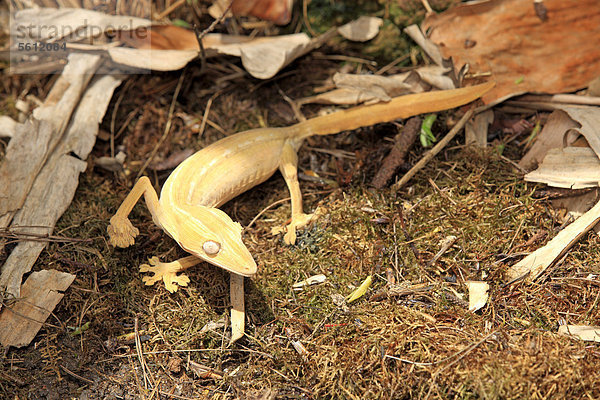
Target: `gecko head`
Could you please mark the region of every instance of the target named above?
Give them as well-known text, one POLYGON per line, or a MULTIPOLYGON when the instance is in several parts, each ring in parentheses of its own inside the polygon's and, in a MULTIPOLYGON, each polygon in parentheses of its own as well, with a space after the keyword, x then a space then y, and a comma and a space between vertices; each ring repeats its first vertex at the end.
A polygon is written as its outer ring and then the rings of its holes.
POLYGON ((183 207, 182 212, 178 217, 176 240, 184 250, 212 264, 234 273, 248 277, 255 275, 257 268, 255 261, 243 242, 241 236, 242 228, 240 224, 234 221, 225 213, 217 208, 200 206, 183 207))

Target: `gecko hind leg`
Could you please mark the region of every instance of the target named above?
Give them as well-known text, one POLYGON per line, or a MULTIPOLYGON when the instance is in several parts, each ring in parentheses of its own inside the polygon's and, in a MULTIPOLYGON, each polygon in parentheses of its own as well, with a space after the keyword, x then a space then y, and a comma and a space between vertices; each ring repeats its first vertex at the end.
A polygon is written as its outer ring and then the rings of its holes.
POLYGON ((159 258, 155 256, 149 259, 150 264, 144 264, 140 265, 140 272, 150 272, 154 274, 151 276, 145 276, 141 279, 146 285, 150 286, 162 279, 167 290, 172 293, 176 292, 179 286, 187 286, 190 281, 189 277, 184 274, 177 274, 184 270, 200 263, 202 260, 194 256, 185 257, 172 262, 166 263, 160 262, 159 258))
POLYGON ((291 199, 291 204, 292 212, 291 221, 286 227, 277 227, 272 229, 272 234, 277 234, 285 231, 284 240, 285 244, 295 244, 296 238, 296 230, 306 227, 314 218, 315 214, 305 214, 303 211, 302 196, 299 185, 297 173, 298 158, 294 147, 289 143, 285 143, 283 149, 281 159, 280 170, 285 180, 289 190, 291 199))

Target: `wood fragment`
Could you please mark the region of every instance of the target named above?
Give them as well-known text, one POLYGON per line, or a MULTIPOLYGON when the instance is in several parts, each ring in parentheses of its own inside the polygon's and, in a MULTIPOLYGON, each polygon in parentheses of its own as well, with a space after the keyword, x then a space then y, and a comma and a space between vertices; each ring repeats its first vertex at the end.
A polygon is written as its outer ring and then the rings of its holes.
POLYGON ((508 270, 507 277, 509 282, 522 278, 529 280, 534 280, 539 276, 551 265, 566 253, 570 248, 574 244, 587 232, 594 227, 600 219, 600 201, 595 206, 560 232, 549 242, 543 247, 535 251, 513 266, 508 270))
POLYGON ((432 149, 403 176, 400 181, 392 186, 392 190, 398 190, 403 186, 435 156, 454 138, 465 125, 468 120, 473 116, 475 110, 471 109, 465 113, 465 114, 443 139, 438 142, 432 149))
POLYGON ((234 273, 230 273, 230 283, 231 313, 231 326, 232 334, 230 342, 230 345, 244 336, 245 322, 244 284, 244 277, 234 273))
POLYGON ((421 122, 421 117, 415 116, 407 120, 401 132, 394 137, 394 145, 389 153, 383 161, 382 165, 372 181, 372 184, 375 188, 380 189, 386 185, 399 168, 406 160, 406 156, 416 140, 420 132, 421 122))
POLYGON ((33 339, 60 300, 64 297, 63 293, 75 279, 75 275, 53 270, 43 270, 31 274, 21 288, 21 296, 11 305, 5 305, 0 316, 0 343, 6 347, 10 346, 19 347, 27 346, 33 339))

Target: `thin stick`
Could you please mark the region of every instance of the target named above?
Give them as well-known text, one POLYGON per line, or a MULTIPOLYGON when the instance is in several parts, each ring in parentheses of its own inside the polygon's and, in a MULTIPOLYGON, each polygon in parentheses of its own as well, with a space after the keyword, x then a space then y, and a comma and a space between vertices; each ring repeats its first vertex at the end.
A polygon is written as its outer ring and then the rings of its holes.
POLYGON ((428 1, 429 0, 421 0, 421 1, 427 12, 427 14, 431 13, 435 12, 434 11, 431 7, 428 1))
POLYGON ((303 9, 303 20, 306 27, 312 36, 317 36, 317 34, 312 28, 309 21, 308 16, 308 0, 303 0, 303 5, 302 3, 303 9))
POLYGON ((187 1, 185 0, 178 0, 166 9, 156 16, 155 20, 160 20, 168 15, 187 1))
POLYGON ((474 115, 474 111, 472 107, 448 133, 441 141, 437 144, 401 178, 401 180, 392 186, 392 190, 398 191, 403 186, 418 172, 433 158, 452 140, 465 125, 468 120, 474 115))

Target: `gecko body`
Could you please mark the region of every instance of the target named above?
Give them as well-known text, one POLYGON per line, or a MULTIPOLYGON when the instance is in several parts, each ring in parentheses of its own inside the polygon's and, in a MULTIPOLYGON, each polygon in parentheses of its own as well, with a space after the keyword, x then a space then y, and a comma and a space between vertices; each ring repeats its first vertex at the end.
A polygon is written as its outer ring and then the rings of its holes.
POLYGON ((148 178, 142 177, 136 184, 110 222, 108 231, 112 245, 123 247, 131 245, 139 232, 130 222, 127 216, 142 194, 155 222, 192 256, 168 263, 162 263, 155 257, 150 259, 150 265, 145 264, 140 267, 141 271, 155 273, 144 278, 144 282, 150 285, 162 279, 169 291, 177 291, 177 285, 183 286, 190 282, 186 275, 178 273, 204 260, 240 276, 253 276, 256 272, 256 263, 241 238, 242 227, 217 207, 249 189, 265 181, 279 169, 282 173, 291 195, 292 215, 291 222, 283 230, 285 243, 294 244, 297 229, 303 228, 311 219, 313 215, 303 213, 302 198, 297 177, 297 153, 304 139, 310 136, 331 134, 425 113, 440 111, 457 107, 473 101, 493 87, 493 82, 472 87, 397 97, 388 102, 356 107, 305 121, 288 127, 255 129, 231 135, 208 146, 188 158, 175 169, 164 184, 159 199, 148 178))

